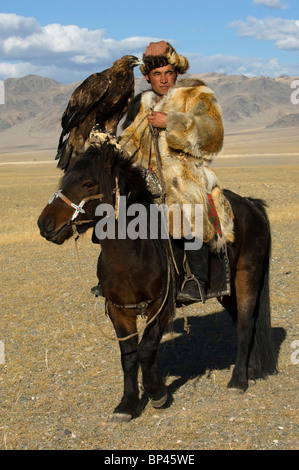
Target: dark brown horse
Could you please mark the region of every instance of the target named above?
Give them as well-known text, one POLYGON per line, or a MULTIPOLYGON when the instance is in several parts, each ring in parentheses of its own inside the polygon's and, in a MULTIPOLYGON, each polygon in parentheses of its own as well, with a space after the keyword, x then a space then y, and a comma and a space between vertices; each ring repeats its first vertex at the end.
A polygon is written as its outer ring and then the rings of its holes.
MULTIPOLYGON (((38 222, 41 235, 59 245, 74 234, 74 225, 80 234, 89 228, 100 225, 110 231, 110 235, 101 240, 101 253, 98 264, 98 275, 107 303, 107 309, 118 338, 129 338, 120 342, 121 360, 124 376, 124 391, 122 400, 114 411, 114 419, 127 420, 138 415, 140 402, 137 376, 140 364, 142 372, 144 390, 156 408, 163 406, 167 398, 166 387, 159 375, 156 366, 157 351, 164 329, 175 312, 176 277, 172 268, 168 241, 152 239, 149 235, 149 224, 146 220, 146 237, 133 238, 126 235, 129 224, 135 223, 133 215, 126 217, 125 226, 120 229, 121 209, 118 218, 109 216, 109 207, 117 208, 120 195, 125 197, 127 214, 134 204, 141 204, 148 214, 153 201, 152 195, 147 189, 142 171, 124 158, 114 145, 107 143, 100 148, 90 147, 82 158, 61 180, 61 190, 52 197, 40 216, 38 222), (147 317, 147 325, 138 343, 136 321, 139 313, 147 317)), ((227 245, 231 282, 231 294, 218 299, 231 315, 237 327, 237 354, 236 363, 228 386, 246 391, 249 379, 259 379, 276 372, 276 361, 272 343, 269 296, 269 262, 271 242, 269 222, 262 201, 245 198, 225 189, 225 195, 231 204, 235 218, 235 243, 227 245)))

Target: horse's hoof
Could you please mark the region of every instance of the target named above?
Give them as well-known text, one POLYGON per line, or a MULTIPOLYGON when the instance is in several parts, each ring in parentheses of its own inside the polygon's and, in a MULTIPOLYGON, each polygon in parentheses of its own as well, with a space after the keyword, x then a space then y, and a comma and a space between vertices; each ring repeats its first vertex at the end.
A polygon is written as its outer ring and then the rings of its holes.
POLYGON ((227 390, 229 393, 229 394, 233 396, 234 395, 243 395, 244 393, 244 391, 238 388, 232 388, 228 387, 227 390))
POLYGON ((109 420, 109 423, 116 424, 118 424, 127 422, 131 421, 132 417, 133 416, 129 414, 115 413, 114 413, 109 420))
POLYGON ((227 388, 228 391, 237 394, 244 394, 246 391, 248 387, 248 383, 247 382, 242 384, 238 384, 234 383, 232 381, 228 383, 227 388))
POLYGON ((160 408, 166 403, 167 399, 167 392, 163 397, 158 400, 153 400, 152 398, 151 403, 151 405, 155 408, 160 408))
POLYGON ((228 389, 236 389, 240 391, 238 392, 245 393, 248 387, 248 382, 247 380, 239 379, 233 376, 227 386, 228 389))

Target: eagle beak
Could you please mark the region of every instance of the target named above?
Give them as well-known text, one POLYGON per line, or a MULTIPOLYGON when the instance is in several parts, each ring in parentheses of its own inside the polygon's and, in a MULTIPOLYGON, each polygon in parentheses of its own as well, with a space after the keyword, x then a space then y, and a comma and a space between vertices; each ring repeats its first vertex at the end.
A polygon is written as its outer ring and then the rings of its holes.
POLYGON ((143 60, 138 58, 135 63, 136 67, 138 65, 142 65, 143 64, 143 60))

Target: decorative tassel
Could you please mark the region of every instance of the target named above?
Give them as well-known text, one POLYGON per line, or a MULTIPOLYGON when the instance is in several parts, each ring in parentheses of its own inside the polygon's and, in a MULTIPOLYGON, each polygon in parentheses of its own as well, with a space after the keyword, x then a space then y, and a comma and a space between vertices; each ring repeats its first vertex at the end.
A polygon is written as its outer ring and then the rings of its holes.
POLYGON ((118 184, 118 177, 115 177, 115 217, 116 221, 118 219, 119 211, 120 193, 119 187, 118 184))
POLYGON ((211 194, 208 194, 208 216, 210 221, 213 225, 214 226, 217 233, 220 237, 222 237, 222 233, 220 220, 219 218, 215 207, 213 198, 211 194))

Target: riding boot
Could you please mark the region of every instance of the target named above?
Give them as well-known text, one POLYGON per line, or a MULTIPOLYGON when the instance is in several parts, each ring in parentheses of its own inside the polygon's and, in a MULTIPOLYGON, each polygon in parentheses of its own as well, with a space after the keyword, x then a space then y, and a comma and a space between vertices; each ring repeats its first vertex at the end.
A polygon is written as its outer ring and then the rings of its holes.
MULTIPOLYGON (((91 288, 91 293, 97 297, 104 297, 101 285, 98 283, 99 284, 91 288)), ((92 242, 95 243, 99 243, 99 241, 95 234, 95 230, 93 230, 92 238, 92 242)), ((101 254, 98 259, 98 264, 100 259, 101 254)))
POLYGON ((186 250, 186 257, 191 273, 186 276, 182 286, 182 289, 176 300, 184 304, 189 304, 200 301, 204 304, 206 300, 206 287, 209 277, 209 248, 207 244, 203 244, 199 250, 186 250))
POLYGON ((101 285, 99 284, 91 288, 91 293, 95 295, 95 297, 104 297, 101 285))
POLYGON ((94 228, 92 233, 92 237, 91 239, 92 243, 96 244, 100 244, 100 241, 96 235, 95 228, 94 228))

